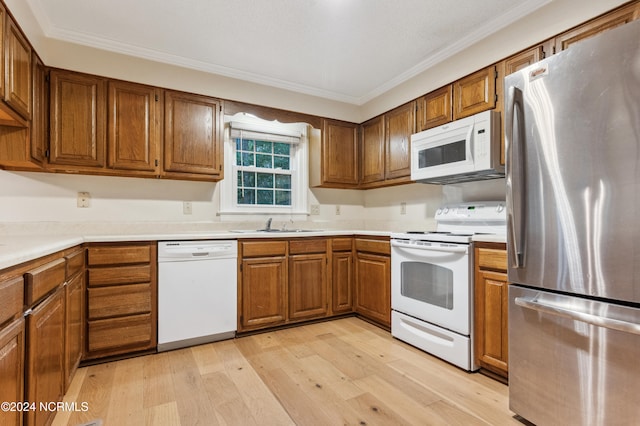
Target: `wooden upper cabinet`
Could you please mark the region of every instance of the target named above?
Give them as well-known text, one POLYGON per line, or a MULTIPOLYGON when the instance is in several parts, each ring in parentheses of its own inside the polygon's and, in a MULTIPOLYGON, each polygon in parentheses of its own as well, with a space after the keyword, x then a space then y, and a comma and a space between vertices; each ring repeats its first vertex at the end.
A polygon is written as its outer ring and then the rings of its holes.
POLYGON ((32 73, 33 79, 32 88, 33 92, 32 99, 33 106, 32 111, 30 150, 30 158, 41 166, 45 160, 48 138, 48 96, 49 92, 46 77, 46 70, 41 60, 34 52, 32 55, 32 73))
POLYGON ((496 104, 496 67, 492 65, 486 68, 476 72, 453 83, 453 93, 454 97, 453 114, 453 119, 456 120, 462 118, 487 110, 495 108, 496 104))
POLYGON ((556 53, 566 49, 575 43, 588 38, 638 19, 640 16, 640 2, 634 2, 634 3, 615 10, 599 17, 555 37, 555 45, 554 50, 556 53))
POLYGON ((164 175, 176 177, 181 174, 198 175, 214 180, 222 179, 222 151, 223 147, 222 132, 222 104, 220 100, 198 95, 169 91, 165 91, 165 98, 164 169, 164 175))
POLYGON ((380 116, 366 122, 361 125, 361 183, 365 184, 374 182, 383 181, 385 177, 385 144, 384 121, 384 116, 380 116))
POLYGON ((520 70, 534 63, 539 61, 544 58, 543 47, 540 45, 524 51, 512 56, 508 58, 504 61, 505 71, 505 76, 511 74, 520 70))
POLYGON ((70 166, 96 168, 105 167, 106 131, 106 80, 100 77, 61 70, 50 70, 50 152, 49 163, 54 166, 70 166))
POLYGON ((332 120, 324 120, 322 135, 322 184, 336 184, 342 186, 355 186, 359 183, 358 162, 358 141, 357 124, 332 120))
POLYGON ((109 153, 108 166, 115 169, 157 173, 160 159, 161 129, 162 108, 161 91, 154 87, 119 81, 109 81, 108 101, 109 111, 108 144, 109 153))
POLYGON ((453 85, 447 85, 422 97, 417 100, 416 113, 416 131, 422 131, 445 124, 453 120, 453 115, 452 103, 453 95, 453 85))
POLYGON ((385 166, 385 179, 391 179, 409 176, 411 172, 410 151, 410 138, 411 134, 415 133, 415 112, 416 106, 415 102, 410 102, 385 114, 386 155, 385 166))
POLYGON ((4 99, 6 103, 27 120, 31 119, 32 98, 32 50, 29 43, 13 20, 7 17, 5 21, 4 50, 5 67, 4 78, 4 99))

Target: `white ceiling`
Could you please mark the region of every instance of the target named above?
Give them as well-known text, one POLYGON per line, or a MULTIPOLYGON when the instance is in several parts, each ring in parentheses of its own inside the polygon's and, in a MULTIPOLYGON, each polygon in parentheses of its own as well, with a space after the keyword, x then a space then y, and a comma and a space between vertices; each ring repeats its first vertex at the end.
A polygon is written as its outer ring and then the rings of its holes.
POLYGON ((204 71, 357 105, 361 105, 537 9, 552 0, 229 0, 26 0, 47 37, 204 71))

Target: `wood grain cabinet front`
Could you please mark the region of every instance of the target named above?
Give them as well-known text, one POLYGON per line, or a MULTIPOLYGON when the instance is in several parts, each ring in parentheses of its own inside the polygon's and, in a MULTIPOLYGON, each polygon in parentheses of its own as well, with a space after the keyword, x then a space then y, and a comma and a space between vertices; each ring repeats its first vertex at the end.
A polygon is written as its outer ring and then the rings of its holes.
POLYGON ((204 96, 171 91, 165 91, 164 136, 164 159, 162 176, 179 179, 184 178, 216 181, 223 178, 222 166, 223 162, 222 111, 222 101, 204 96))
POLYGON ((355 309, 356 313, 387 328, 391 326, 391 272, 390 245, 388 240, 379 240, 355 238, 356 249, 355 270, 356 298, 355 309))
POLYGON ((354 265, 353 238, 333 238, 332 243, 331 276, 331 314, 338 314, 349 313, 353 311, 354 265))
MULTIPOLYGON (((65 289, 61 287, 35 307, 27 317, 27 360, 25 401, 36 404, 62 401, 65 389, 64 359, 65 351, 65 289)), ((30 410, 25 414, 26 425, 45 425, 51 423, 56 412, 55 410, 30 410)))
POLYGON ((415 112, 416 106, 415 102, 410 102, 391 111, 385 114, 385 144, 386 148, 385 169, 385 180, 409 177, 411 172, 411 161, 410 138, 411 134, 415 133, 415 112))
POLYGON ((89 360, 113 356, 120 356, 147 351, 154 350, 157 343, 157 250, 155 242, 141 242, 137 243, 91 243, 87 250, 88 275, 87 292, 87 326, 86 353, 84 359, 89 360))
POLYGON ((505 380, 508 378, 508 303, 507 260, 505 244, 487 243, 476 243, 475 250, 475 285, 474 310, 475 352, 476 360, 482 370, 505 380))
POLYGON ((239 331, 243 331, 279 325, 284 324, 287 318, 286 305, 287 277, 287 256, 270 256, 268 257, 244 258, 241 261, 240 275, 240 308, 239 331))
MULTIPOLYGON (((0 401, 5 402, 20 402, 25 400, 24 391, 25 363, 25 321, 21 315, 20 317, 12 322, 0 327, 0 401)), ((10 426, 21 426, 23 423, 23 412, 18 410, 3 410, 0 411, 0 424, 10 426)))
POLYGON ((4 100, 8 105, 25 119, 30 121, 32 110, 32 48, 28 41, 14 21, 7 15, 5 22, 4 45, 4 62, 5 66, 4 79, 4 100))
POLYGON ((108 166, 113 169, 120 170, 126 170, 152 176, 158 175, 160 167, 160 155, 162 144, 162 93, 160 89, 154 87, 119 81, 108 81, 108 109, 109 113, 108 132, 108 166))
POLYGON ((497 73, 495 64, 467 76, 453 83, 453 119, 456 120, 473 115, 480 112, 495 108, 497 100, 496 91, 496 85, 497 73))
POLYGON ((53 170, 77 172, 86 171, 98 171, 105 168, 106 161, 106 130, 107 116, 106 112, 107 80, 101 77, 56 69, 51 69, 50 74, 50 153, 47 167, 53 170))
POLYGON ((294 239, 289 242, 289 266, 288 289, 288 312, 290 321, 322 317, 326 317, 329 311, 328 306, 328 276, 327 239, 294 239))
POLYGON ((310 157, 310 161, 320 161, 320 178, 316 186, 324 187, 351 188, 357 187, 359 180, 359 161, 358 128, 357 124, 327 119, 323 121, 322 139, 320 152, 313 152, 313 156, 310 157))
POLYGON ((453 85, 449 84, 422 97, 417 100, 416 113, 416 131, 422 131, 448 123, 453 120, 453 111, 452 107, 453 95, 453 85))

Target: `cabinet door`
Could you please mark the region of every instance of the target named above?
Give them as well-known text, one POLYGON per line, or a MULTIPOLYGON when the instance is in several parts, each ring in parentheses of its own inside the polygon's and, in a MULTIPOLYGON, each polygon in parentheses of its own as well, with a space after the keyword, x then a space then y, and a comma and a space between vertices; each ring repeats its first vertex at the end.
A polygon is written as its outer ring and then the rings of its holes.
POLYGON ((322 140, 322 184, 330 183, 348 186, 354 186, 358 184, 358 156, 357 125, 349 123, 331 120, 324 120, 322 140))
POLYGON ((287 272, 287 258, 282 256, 263 258, 251 258, 242 260, 241 277, 241 304, 240 329, 250 329, 276 325, 286 322, 286 294, 287 272))
POLYGON ((72 379, 83 355, 84 343, 84 309, 85 279, 83 273, 79 273, 70 281, 65 288, 66 305, 65 326, 65 392, 69 387, 72 379))
POLYGON ((353 309, 353 254, 349 250, 348 252, 333 252, 332 257, 332 313, 337 314, 351 312, 353 309))
POLYGON ((356 312, 367 318, 390 328, 391 297, 390 280, 391 280, 390 269, 390 257, 382 255, 358 252, 356 259, 356 312))
POLYGON ((432 92, 417 100, 417 105, 416 130, 421 131, 442 125, 452 121, 453 117, 452 103, 453 89, 453 85, 448 85, 432 92))
POLYGON ((486 68, 457 81, 453 85, 454 107, 454 120, 469 116, 483 111, 495 108, 496 104, 496 69, 494 65, 486 68))
POLYGON ((33 106, 31 128, 31 148, 30 157, 37 163, 41 165, 45 158, 45 152, 47 148, 48 134, 48 96, 49 92, 46 80, 46 70, 42 62, 34 52, 32 61, 33 75, 33 96, 32 94, 33 106))
MULTIPOLYGON (((23 318, 19 318, 0 330, 0 401, 5 402, 20 402, 25 400, 23 392, 24 386, 24 381, 25 327, 23 318)), ((23 412, 20 411, 0 410, 0 424, 10 426, 19 426, 23 424, 23 412)))
POLYGON ((554 51, 559 52, 566 49, 575 43, 589 38, 611 29, 615 28, 640 18, 640 3, 634 1, 633 4, 617 9, 598 18, 579 26, 560 35, 556 36, 554 51))
POLYGON ((222 178, 222 167, 221 104, 219 100, 196 95, 167 91, 165 96, 164 170, 169 175, 173 173, 184 174, 205 175, 222 178))
POLYGON ((6 27, 4 44, 5 66, 4 101, 23 117, 28 120, 31 119, 32 97, 32 50, 30 45, 16 24, 7 16, 5 23, 6 27))
POLYGON ((476 274, 475 291, 475 353, 479 365, 491 371, 504 377, 508 377, 508 290, 507 277, 505 273, 478 270, 476 274))
MULTIPOLYGON (((60 288, 32 311, 31 315, 27 317, 27 328, 28 332, 27 341, 28 348, 27 353, 26 400, 35 404, 61 401, 64 394, 64 343, 65 305, 64 290, 60 288)), ((34 410, 26 413, 26 422, 30 425, 40 425, 49 424, 55 415, 55 411, 34 410)))
POLYGON ((109 113, 108 145, 109 151, 108 165, 112 168, 122 170, 140 171, 156 173, 158 169, 161 138, 160 120, 162 112, 160 94, 160 89, 131 83, 110 80, 108 97, 109 113))
POLYGON ((362 145, 361 149, 362 154, 361 165, 361 183, 365 184, 374 182, 383 181, 385 177, 385 145, 384 122, 384 117, 380 116, 362 124, 362 145))
POLYGON ((411 134, 415 133, 415 101, 397 108, 385 114, 386 151, 385 170, 385 179, 392 179, 401 177, 410 176, 411 169, 410 154, 410 138, 411 134))
POLYGON ((106 134, 106 81, 99 77, 53 69, 50 73, 50 152, 49 163, 54 166, 71 166, 97 168, 102 168, 105 164, 106 134))
POLYGON ((535 47, 519 53, 506 59, 505 61, 505 75, 508 75, 518 71, 544 58, 543 46, 535 46, 535 47))
POLYGON ((323 317, 327 315, 328 307, 328 301, 327 292, 328 288, 327 279, 327 257, 325 253, 316 253, 318 254, 293 255, 289 257, 289 281, 288 294, 289 316, 289 320, 306 319, 316 317, 323 317))

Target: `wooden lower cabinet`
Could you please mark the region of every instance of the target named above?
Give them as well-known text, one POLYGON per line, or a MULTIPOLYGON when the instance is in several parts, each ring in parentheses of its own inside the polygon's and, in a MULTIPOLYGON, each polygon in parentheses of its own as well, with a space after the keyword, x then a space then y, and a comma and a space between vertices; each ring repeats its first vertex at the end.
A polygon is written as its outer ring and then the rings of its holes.
POLYGON ((355 263, 356 301, 355 309, 356 313, 387 328, 391 326, 391 271, 390 246, 388 241, 364 239, 356 239, 356 259, 355 263))
MULTIPOLYGON (((64 376, 65 332, 65 289, 61 287, 34 308, 27 318, 27 349, 26 396, 24 400, 36 404, 36 408, 42 403, 56 402, 63 399, 65 380, 64 376)), ((55 416, 55 410, 49 411, 36 409, 28 411, 25 415, 25 421, 30 426, 37 426, 50 424, 55 416)))
POLYGON ((475 338, 475 357, 482 370, 487 371, 504 379, 508 379, 508 291, 506 251, 503 244, 486 244, 477 243, 475 250, 476 267, 475 272, 474 322, 475 338))
POLYGON ((332 287, 332 304, 331 308, 333 314, 347 313, 352 312, 353 308, 354 254, 350 251, 332 252, 332 287))
POLYGON ((326 316, 328 312, 327 285, 327 257, 326 252, 311 254, 293 255, 289 257, 289 273, 288 298, 289 320, 307 319, 326 316))
POLYGON ((135 353, 154 350, 157 345, 157 247, 155 242, 141 242, 137 243, 91 243, 87 250, 88 281, 87 286, 87 331, 85 361, 112 356, 124 356, 135 353))
MULTIPOLYGON (((15 402, 24 401, 24 375, 25 371, 24 366, 25 340, 25 320, 21 317, 12 322, 8 325, 0 329, 0 401, 5 402, 15 402)), ((17 411, 10 411, 0 410, 0 424, 10 426, 18 426, 23 424, 23 412, 17 411)))
POLYGON ((85 318, 84 314, 85 306, 85 276, 83 272, 77 274, 68 283, 65 287, 65 302, 66 300, 65 312, 65 392, 69 388, 72 379, 84 353, 84 338, 85 318))
POLYGON ((241 293, 240 319, 239 330, 245 330, 279 325, 286 322, 286 308, 287 256, 268 257, 243 259, 241 265, 241 281, 240 285, 241 293))

